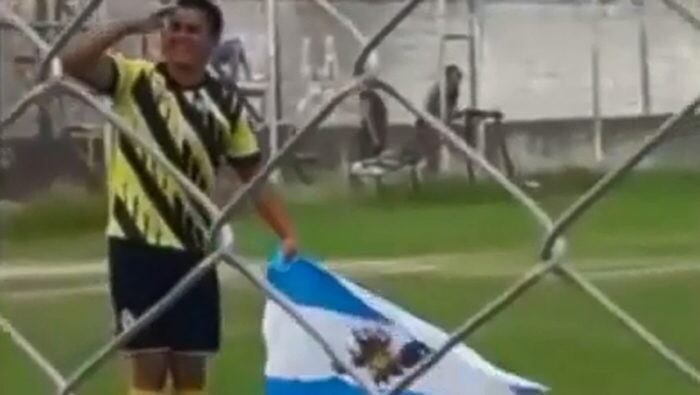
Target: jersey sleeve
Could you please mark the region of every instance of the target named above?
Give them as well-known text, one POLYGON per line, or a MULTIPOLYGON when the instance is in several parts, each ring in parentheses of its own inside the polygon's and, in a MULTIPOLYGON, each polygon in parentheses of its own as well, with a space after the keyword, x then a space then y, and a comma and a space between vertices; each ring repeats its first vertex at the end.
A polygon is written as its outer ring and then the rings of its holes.
POLYGON ((107 92, 116 103, 122 102, 130 97, 130 93, 137 78, 142 72, 154 68, 154 63, 141 59, 133 59, 125 57, 120 54, 110 54, 109 56, 112 62, 112 66, 114 71, 114 79, 112 87, 107 92))
POLYGON ((261 158, 261 154, 256 136, 251 127, 242 101, 243 99, 237 98, 235 104, 228 117, 229 121, 229 130, 225 132, 224 145, 224 152, 229 163, 234 166, 243 166, 257 163, 261 158))

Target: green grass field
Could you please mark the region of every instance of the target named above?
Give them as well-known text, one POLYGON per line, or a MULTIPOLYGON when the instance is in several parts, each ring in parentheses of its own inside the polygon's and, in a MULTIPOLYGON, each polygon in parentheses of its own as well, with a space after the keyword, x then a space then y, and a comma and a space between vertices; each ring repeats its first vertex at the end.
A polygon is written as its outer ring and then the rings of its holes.
MULTIPOLYGON (((518 271, 534 265, 541 236, 528 213, 492 184, 465 187, 452 182, 434 186, 414 196, 402 188, 390 188, 382 197, 334 197, 312 202, 291 202, 289 206, 297 222, 304 250, 341 266, 350 277, 447 329, 454 328, 515 280, 518 271), (352 262, 368 258, 388 260, 386 265, 366 266, 352 262)), ((586 273, 617 302, 696 366, 700 366, 700 215, 700 173, 640 173, 631 177, 578 223, 569 236, 570 261, 586 273), (666 271, 638 272, 639 268, 680 268, 666 271), (616 275, 611 269, 624 270, 623 275, 616 275)), ((698 394, 698 388, 668 365, 587 297, 560 280, 548 278, 466 342, 499 366, 551 385, 554 394, 698 394)), ((52 297, 19 297, 22 292, 55 288, 91 286, 104 282, 100 275, 82 278, 32 279, 0 282, 0 308, 62 369, 68 371, 109 338, 111 323, 106 293, 52 297)), ((104 216, 102 199, 57 192, 6 218, 2 241, 3 261, 16 264, 53 266, 102 259, 104 252, 101 231, 104 216)), ((264 351, 259 328, 263 299, 240 279, 225 283, 225 346, 214 362, 211 394, 261 394, 264 351)), ((6 337, 0 336, 0 380, 3 394, 49 394, 48 383, 6 337)), ((539 177, 542 187, 532 193, 552 214, 560 211, 593 181, 596 176, 576 171, 555 177, 539 177)), ((246 216, 235 223, 240 250, 247 256, 263 256, 275 242, 254 217, 246 216)), ((81 394, 124 394, 121 366, 116 362, 96 374, 81 394)))

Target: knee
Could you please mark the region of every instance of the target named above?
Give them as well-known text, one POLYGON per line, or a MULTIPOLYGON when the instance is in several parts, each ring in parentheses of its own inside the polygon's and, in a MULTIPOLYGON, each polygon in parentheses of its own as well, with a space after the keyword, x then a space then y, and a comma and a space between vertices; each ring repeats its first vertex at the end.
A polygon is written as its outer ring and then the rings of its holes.
POLYGON ((202 356, 184 355, 172 354, 170 358, 170 367, 172 378, 172 382, 176 393, 195 393, 204 389, 206 384, 206 358, 202 356))
POLYGON ((132 381, 132 388, 147 391, 162 391, 165 387, 167 375, 167 370, 168 362, 166 353, 146 353, 137 355, 131 357, 132 381))

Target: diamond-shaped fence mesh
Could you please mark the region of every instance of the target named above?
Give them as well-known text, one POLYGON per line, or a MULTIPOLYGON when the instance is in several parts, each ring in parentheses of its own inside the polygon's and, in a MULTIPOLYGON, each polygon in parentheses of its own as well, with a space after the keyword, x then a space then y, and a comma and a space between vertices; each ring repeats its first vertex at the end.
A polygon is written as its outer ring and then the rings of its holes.
POLYGON ((117 130, 145 150, 175 177, 180 186, 216 220, 209 230, 209 240, 213 251, 201 262, 164 297, 137 320, 135 324, 103 346, 70 374, 64 375, 6 319, 0 316, 0 328, 7 332, 15 343, 54 383, 58 394, 72 394, 113 355, 118 348, 150 324, 169 308, 206 273, 222 263, 238 271, 268 298, 279 305, 320 345, 331 360, 343 368, 367 394, 379 394, 373 385, 363 380, 361 375, 342 358, 340 351, 333 348, 316 329, 305 320, 287 299, 263 279, 251 272, 244 260, 232 251, 231 244, 217 243, 221 239, 233 240, 228 224, 236 208, 249 198, 286 156, 290 155, 304 136, 316 128, 347 98, 367 89, 383 91, 416 116, 423 118, 450 145, 466 159, 471 159, 512 195, 532 216, 541 229, 544 241, 539 262, 499 296, 488 303, 453 332, 446 343, 405 376, 388 393, 398 394, 427 372, 455 346, 506 308, 549 274, 560 276, 593 299, 674 367, 700 387, 700 372, 627 313, 573 267, 565 262, 566 244, 563 234, 568 230, 603 197, 637 164, 676 130, 679 123, 694 113, 700 102, 700 96, 665 122, 651 138, 631 157, 616 169, 607 174, 557 219, 553 219, 535 201, 440 121, 409 101, 390 85, 370 75, 363 73, 364 65, 370 54, 423 0, 408 0, 400 10, 364 47, 355 64, 355 79, 333 95, 317 111, 269 160, 252 180, 237 191, 223 208, 218 207, 150 143, 128 127, 126 123, 95 96, 82 87, 63 76, 60 61, 55 57, 104 0, 91 0, 61 32, 53 44, 49 45, 22 19, 0 3, 0 23, 17 30, 34 44, 42 56, 36 86, 23 96, 0 122, 0 136, 6 127, 14 122, 34 103, 63 95, 71 96, 96 111, 117 130))

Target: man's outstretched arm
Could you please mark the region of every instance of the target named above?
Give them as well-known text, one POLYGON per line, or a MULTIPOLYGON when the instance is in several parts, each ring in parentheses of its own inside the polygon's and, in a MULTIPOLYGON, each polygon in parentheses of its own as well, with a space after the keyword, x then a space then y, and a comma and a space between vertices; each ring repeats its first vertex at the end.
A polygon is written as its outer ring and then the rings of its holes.
MULTIPOLYGON (((297 240, 292 223, 278 195, 269 186, 265 185, 261 189, 256 195, 254 201, 258 214, 269 227, 274 231, 281 241, 283 253, 287 257, 293 256, 297 251, 297 240)), ((251 165, 249 166, 237 166, 236 171, 242 181, 249 182, 259 170, 259 165, 251 165)))
POLYGON ((101 28, 82 34, 69 43, 68 47, 60 56, 65 72, 69 75, 100 91, 106 91, 112 88, 116 75, 112 61, 106 54, 107 50, 125 37, 132 34, 143 34, 151 32, 161 27, 163 18, 172 11, 172 7, 162 9, 146 18, 142 18, 111 23, 101 28))

